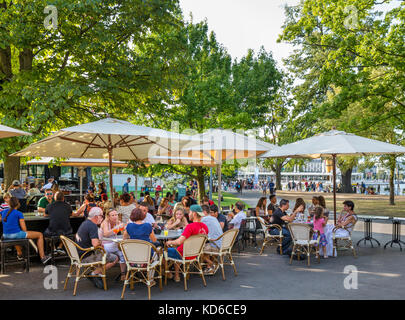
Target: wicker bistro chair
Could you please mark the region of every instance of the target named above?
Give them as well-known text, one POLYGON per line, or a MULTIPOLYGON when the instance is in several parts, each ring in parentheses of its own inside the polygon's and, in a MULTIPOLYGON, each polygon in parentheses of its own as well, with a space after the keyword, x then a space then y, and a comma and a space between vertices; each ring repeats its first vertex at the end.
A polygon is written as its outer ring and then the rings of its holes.
POLYGON ((125 258, 127 269, 126 277, 122 291, 121 298, 123 300, 126 287, 129 283, 132 291, 134 288, 134 283, 137 282, 145 283, 148 288, 148 299, 151 300, 151 292, 150 288, 156 284, 155 279, 159 279, 159 287, 162 291, 162 264, 163 256, 161 253, 161 248, 157 249, 154 245, 149 242, 140 240, 125 240, 119 243, 120 248, 125 258), (154 251, 153 256, 152 255, 152 250, 154 251), (154 276, 156 272, 158 276, 154 276))
POLYGON ((98 247, 82 248, 78 245, 72 240, 62 235, 60 237, 66 249, 67 254, 71 260, 71 265, 64 284, 64 290, 66 290, 68 281, 74 271, 76 271, 76 276, 73 294, 75 297, 77 288, 78 283, 81 278, 92 277, 101 277, 104 285, 104 290, 107 290, 106 275, 106 257, 107 255, 103 247, 98 247), (96 252, 100 250, 103 254, 102 260, 89 263, 83 263, 82 260, 86 255, 92 251, 96 252), (99 267, 103 268, 102 269, 102 275, 90 275, 89 273, 99 267), (78 249, 85 252, 79 257, 78 249), (81 274, 80 271, 83 268, 84 270, 81 274))
POLYGON ((298 253, 298 259, 299 261, 301 253, 308 255, 307 256, 307 261, 309 267, 310 265, 310 255, 313 251, 318 259, 318 263, 320 262, 319 247, 320 236, 320 232, 317 231, 318 235, 317 240, 312 240, 311 237, 313 229, 308 225, 296 223, 289 223, 288 226, 292 239, 293 243, 293 247, 291 256, 290 261, 290 265, 292 262, 293 256, 298 253))
POLYGON ((269 224, 271 225, 266 224, 263 218, 259 217, 257 218, 261 225, 261 229, 262 229, 264 233, 264 237, 262 247, 260 251, 260 255, 262 255, 265 247, 268 245, 274 245, 279 247, 280 252, 282 252, 282 243, 283 239, 282 230, 281 226, 277 224, 269 224), (271 235, 269 231, 270 229, 271 228, 276 228, 280 231, 278 235, 271 235))
POLYGON ((336 252, 338 248, 342 248, 351 249, 354 257, 357 258, 356 251, 353 245, 351 237, 352 230, 353 230, 358 220, 356 215, 355 217, 355 223, 350 227, 352 228, 342 227, 336 227, 332 230, 333 240, 333 256, 335 256, 335 252, 336 252), (348 234, 347 236, 342 236, 336 235, 336 231, 340 229, 347 230, 348 234), (339 245, 339 241, 340 243, 342 245, 339 245))
POLYGON ((225 280, 224 265, 232 265, 233 267, 235 276, 237 276, 237 272, 235 264, 233 260, 231 251, 235 243, 238 233, 238 229, 231 229, 223 233, 218 239, 209 239, 214 242, 212 243, 216 246, 215 242, 222 238, 221 248, 217 247, 220 251, 212 251, 208 250, 208 251, 204 250, 204 254, 206 254, 220 258, 219 259, 219 264, 221 268, 223 280, 225 280), (226 256, 230 263, 224 263, 226 256))
POLYGON ((183 244, 183 254, 182 259, 174 259, 169 257, 168 254, 166 244, 165 245, 164 255, 165 259, 165 285, 167 285, 167 276, 171 271, 169 270, 170 266, 174 263, 180 264, 180 270, 183 274, 184 280, 184 286, 185 292, 187 289, 187 279, 190 274, 200 274, 202 278, 204 286, 206 286, 206 282, 202 268, 201 260, 203 252, 204 247, 207 240, 207 235, 197 234, 199 235, 194 235, 185 240, 183 244), (189 268, 193 265, 198 271, 191 272, 189 268), (195 257, 188 260, 186 259, 191 257, 195 257))

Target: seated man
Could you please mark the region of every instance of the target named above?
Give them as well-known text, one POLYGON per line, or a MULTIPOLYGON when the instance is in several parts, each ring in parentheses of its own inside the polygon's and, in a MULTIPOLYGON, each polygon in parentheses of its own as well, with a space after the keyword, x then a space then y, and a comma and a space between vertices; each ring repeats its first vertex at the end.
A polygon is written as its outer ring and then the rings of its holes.
MULTIPOLYGON (((210 206, 206 205, 201 206, 204 216, 200 221, 205 224, 208 228, 208 239, 216 239, 220 237, 223 233, 222 228, 217 218, 210 215, 210 206)), ((218 252, 221 247, 222 243, 222 238, 219 240, 214 242, 212 241, 206 243, 204 250, 205 253, 214 252, 218 252)), ((212 274, 216 271, 212 261, 211 260, 208 255, 204 255, 204 261, 206 261, 208 265, 207 269, 204 271, 208 274, 212 274)))
MULTIPOLYGON (((99 246, 102 247, 102 243, 99 238, 98 225, 102 223, 103 217, 103 213, 102 209, 97 207, 93 207, 90 211, 87 218, 80 226, 77 232, 76 237, 76 242, 80 247, 85 248, 95 247, 99 246)), ((93 251, 86 255, 82 260, 83 263, 89 263, 102 260, 102 253, 93 251)), ((114 266, 118 261, 118 256, 108 253, 107 253, 105 269, 107 270, 114 266)), ((87 278, 98 288, 103 289, 103 283, 100 278, 94 277, 96 278, 87 278)), ((102 273, 101 266, 90 273, 93 275, 97 275, 102 273)), ((80 250, 78 250, 79 255, 82 256, 84 252, 80 250)))
POLYGON ((228 224, 228 222, 224 214, 218 212, 218 206, 215 204, 214 204, 210 206, 210 214, 217 219, 220 224, 221 227, 224 233, 226 231, 229 229, 228 224))
MULTIPOLYGON (((285 213, 289 208, 289 200, 282 199, 279 206, 272 215, 270 219, 271 224, 276 224, 282 226, 282 232, 283 238, 282 245, 283 255, 287 255, 291 254, 292 250, 290 247, 292 240, 291 235, 287 227, 287 223, 292 222, 296 219, 297 212, 296 212, 289 216, 285 213)), ((279 235, 279 231, 277 228, 273 228, 269 231, 271 235, 279 235)), ((279 250, 276 251, 280 254, 279 250)))
POLYGON ((243 211, 244 205, 242 202, 238 201, 235 205, 234 212, 229 213, 228 217, 229 216, 232 220, 231 219, 230 223, 233 227, 232 228, 240 229, 241 222, 246 219, 246 213, 243 211))
MULTIPOLYGON (((64 201, 64 197, 63 192, 59 191, 55 193, 55 202, 47 206, 45 210, 45 216, 49 216, 49 224, 47 229, 45 230, 44 235, 46 237, 58 236, 63 235, 67 236, 73 233, 70 222, 70 217, 72 214, 72 207, 64 201)), ((63 244, 61 241, 56 250, 57 253, 63 254, 65 253, 62 249, 63 244)))
MULTIPOLYGON (((185 240, 194 235, 201 234, 208 235, 208 228, 205 224, 200 221, 204 215, 202 211, 201 206, 197 205, 191 205, 190 210, 189 218, 193 223, 188 224, 184 230, 182 234, 178 239, 174 240, 167 241, 167 246, 178 246, 177 251, 173 248, 168 248, 168 256, 175 259, 182 259, 183 249, 183 244, 185 240), (180 254, 179 256, 178 251, 180 254)), ((179 272, 180 268, 179 265, 176 262, 175 267, 175 273, 174 280, 179 283, 180 280, 179 272)))
POLYGON ((45 190, 45 196, 40 199, 38 203, 38 212, 41 213, 45 214, 46 208, 48 205, 55 202, 53 197, 53 193, 52 189, 49 188, 45 190))
POLYGON ((142 202, 140 205, 140 209, 142 210, 145 215, 145 217, 144 222, 147 223, 151 224, 153 228, 158 228, 158 225, 155 220, 152 214, 151 215, 148 211, 149 206, 147 202, 142 202))

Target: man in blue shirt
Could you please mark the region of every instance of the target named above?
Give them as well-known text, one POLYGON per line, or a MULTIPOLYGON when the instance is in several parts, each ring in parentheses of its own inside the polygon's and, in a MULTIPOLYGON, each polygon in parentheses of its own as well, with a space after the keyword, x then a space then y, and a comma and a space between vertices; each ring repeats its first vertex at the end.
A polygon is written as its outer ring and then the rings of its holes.
POLYGON ((131 178, 129 177, 128 176, 127 181, 128 182, 124 183, 122 190, 123 193, 129 193, 129 183, 131 182, 131 178))

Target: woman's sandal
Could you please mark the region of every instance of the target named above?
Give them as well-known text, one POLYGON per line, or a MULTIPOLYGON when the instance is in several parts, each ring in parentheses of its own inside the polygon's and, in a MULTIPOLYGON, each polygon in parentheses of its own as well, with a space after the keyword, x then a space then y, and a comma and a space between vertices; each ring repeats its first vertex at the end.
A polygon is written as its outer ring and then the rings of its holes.
POLYGON ((181 280, 179 276, 178 277, 174 277, 173 280, 176 282, 180 282, 181 280))
POLYGON ((126 279, 126 272, 121 272, 121 276, 120 280, 123 281, 127 280, 126 279))

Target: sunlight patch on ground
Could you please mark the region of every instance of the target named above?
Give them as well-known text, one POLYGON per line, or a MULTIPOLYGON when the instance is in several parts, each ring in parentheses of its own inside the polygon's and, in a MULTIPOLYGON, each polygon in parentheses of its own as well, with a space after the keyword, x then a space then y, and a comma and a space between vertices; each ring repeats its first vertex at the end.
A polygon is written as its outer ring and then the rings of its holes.
POLYGON ((243 285, 240 285, 240 287, 245 288, 254 289, 255 287, 243 285))

